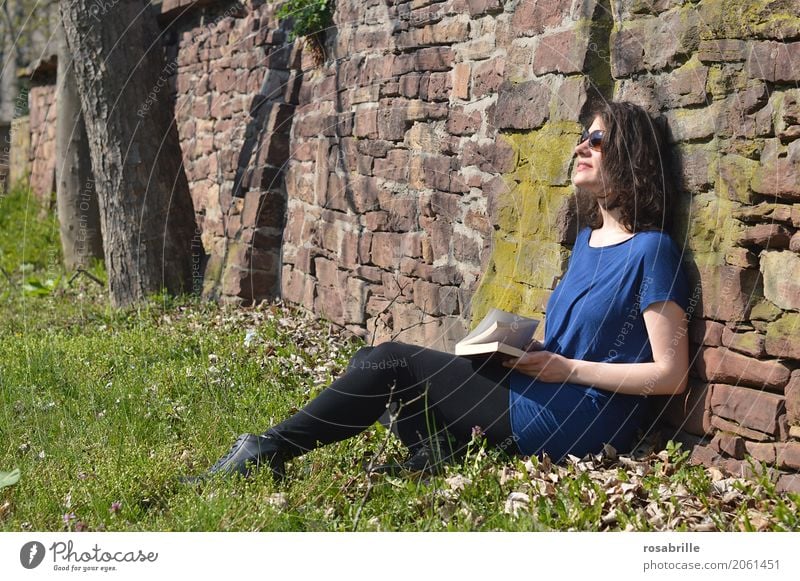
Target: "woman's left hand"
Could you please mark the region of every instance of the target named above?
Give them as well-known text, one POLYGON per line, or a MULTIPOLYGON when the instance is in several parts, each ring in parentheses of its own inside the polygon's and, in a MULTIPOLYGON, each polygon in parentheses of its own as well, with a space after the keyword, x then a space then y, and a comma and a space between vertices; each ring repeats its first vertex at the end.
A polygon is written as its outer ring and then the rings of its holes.
POLYGON ((541 381, 551 383, 560 383, 568 381, 574 372, 573 360, 552 352, 541 350, 529 352, 519 358, 511 358, 503 361, 503 365, 514 369, 522 373, 533 377, 541 381))

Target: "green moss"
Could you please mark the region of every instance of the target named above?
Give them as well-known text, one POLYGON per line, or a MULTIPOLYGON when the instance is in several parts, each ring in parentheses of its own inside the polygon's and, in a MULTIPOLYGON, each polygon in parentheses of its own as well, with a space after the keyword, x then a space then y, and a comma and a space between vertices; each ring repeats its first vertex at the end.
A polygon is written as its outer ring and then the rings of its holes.
POLYGON ((767 342, 779 343, 794 345, 800 344, 800 313, 792 312, 785 312, 781 317, 767 326, 767 342))
POLYGON ((715 168, 718 173, 715 180, 719 196, 726 199, 748 204, 753 202, 753 194, 750 188, 751 181, 760 164, 756 161, 737 155, 726 155, 719 158, 715 168))
POLYGON ((778 318, 783 311, 770 301, 765 299, 754 306, 753 307, 750 314, 751 319, 756 320, 769 321, 773 321, 778 318))
POLYGON ((689 215, 683 218, 688 220, 689 248, 696 253, 709 253, 721 255, 723 262, 725 250, 731 247, 743 230, 743 225, 732 217, 733 210, 740 208, 738 203, 720 197, 711 192, 699 194, 693 197, 689 215))
POLYGON ((541 315, 556 277, 560 276, 569 253, 558 243, 557 218, 560 208, 571 192, 569 170, 571 161, 568 154, 574 145, 579 129, 577 123, 558 121, 549 123, 538 130, 526 133, 516 133, 503 136, 514 149, 518 160, 518 166, 504 177, 511 187, 498 201, 494 245, 490 264, 472 300, 472 322, 480 320, 490 308, 495 307, 522 314, 541 315))
POLYGON ((705 40, 724 38, 791 38, 800 34, 800 20, 791 2, 778 0, 751 0, 743 3, 739 0, 704 0, 698 5, 699 20, 701 24, 701 38, 705 40))

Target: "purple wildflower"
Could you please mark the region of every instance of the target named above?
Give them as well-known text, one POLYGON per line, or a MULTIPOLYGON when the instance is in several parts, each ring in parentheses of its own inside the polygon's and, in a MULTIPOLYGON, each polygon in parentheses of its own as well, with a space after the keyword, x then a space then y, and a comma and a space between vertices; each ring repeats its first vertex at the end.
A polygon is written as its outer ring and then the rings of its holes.
POLYGON ((480 426, 476 425, 472 429, 471 433, 472 439, 476 440, 484 436, 484 432, 480 426))
POLYGON ((112 514, 114 514, 118 513, 121 509, 121 504, 123 504, 119 501, 114 501, 116 502, 112 502, 112 503, 109 510, 112 514))

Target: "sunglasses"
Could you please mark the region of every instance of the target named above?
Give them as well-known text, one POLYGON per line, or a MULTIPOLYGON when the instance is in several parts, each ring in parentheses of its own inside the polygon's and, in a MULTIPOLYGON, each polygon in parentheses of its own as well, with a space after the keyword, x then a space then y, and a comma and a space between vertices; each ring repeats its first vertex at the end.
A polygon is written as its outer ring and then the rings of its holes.
POLYGON ((588 129, 584 129, 579 139, 578 143, 579 145, 588 140, 588 144, 591 149, 597 151, 601 151, 603 147, 601 147, 604 136, 604 130, 595 130, 589 133, 588 129))

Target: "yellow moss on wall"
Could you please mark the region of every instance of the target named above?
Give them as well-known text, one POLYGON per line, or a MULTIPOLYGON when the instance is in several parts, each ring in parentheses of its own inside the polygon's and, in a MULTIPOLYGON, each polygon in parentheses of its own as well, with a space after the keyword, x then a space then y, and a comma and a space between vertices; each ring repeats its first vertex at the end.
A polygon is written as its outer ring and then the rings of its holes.
POLYGON ((535 131, 501 136, 514 148, 519 161, 517 167, 504 177, 509 186, 508 191, 497 200, 496 225, 492 255, 487 269, 473 298, 471 311, 473 325, 483 317, 490 308, 495 307, 529 316, 542 317, 549 294, 563 271, 570 252, 558 243, 557 218, 560 209, 572 190, 568 186, 572 152, 579 130, 578 124, 570 122, 552 122, 535 131))

